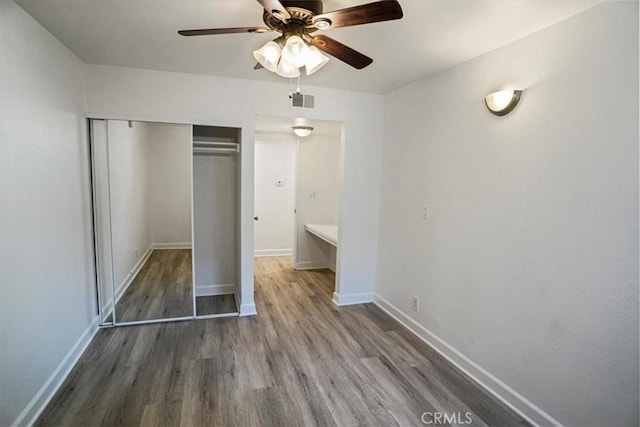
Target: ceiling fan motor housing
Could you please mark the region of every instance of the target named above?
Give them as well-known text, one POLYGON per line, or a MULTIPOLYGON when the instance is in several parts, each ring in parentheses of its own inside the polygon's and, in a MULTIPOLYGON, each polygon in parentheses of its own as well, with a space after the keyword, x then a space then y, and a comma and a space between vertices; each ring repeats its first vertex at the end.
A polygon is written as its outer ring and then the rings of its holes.
MULTIPOLYGON (((284 6, 291 17, 290 22, 296 23, 302 26, 308 26, 312 25, 313 17, 323 13, 323 5, 321 0, 282 0, 281 3, 284 6)), ((265 10, 263 16, 263 20, 267 26, 275 30, 282 31, 286 24, 277 15, 265 10)))

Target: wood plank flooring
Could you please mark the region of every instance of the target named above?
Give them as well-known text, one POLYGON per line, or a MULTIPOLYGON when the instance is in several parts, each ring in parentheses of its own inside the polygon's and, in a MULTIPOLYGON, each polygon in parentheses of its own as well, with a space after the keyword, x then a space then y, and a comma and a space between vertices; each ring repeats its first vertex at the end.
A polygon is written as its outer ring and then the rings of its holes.
POLYGON ((118 323, 134 321, 193 316, 192 283, 192 265, 190 249, 154 250, 119 301, 116 306, 116 319, 118 323))
POLYGON ((233 294, 225 294, 227 295, 204 296, 196 297, 196 312, 197 316, 201 316, 221 314, 238 313, 235 297, 233 294))
POLYGON ((471 413, 472 425, 526 425, 525 421, 481 389, 382 311, 372 304, 339 308, 330 301, 335 276, 328 270, 295 272, 286 258, 258 258, 256 262, 256 298, 258 317, 214 319, 106 329, 100 331, 64 384, 40 417, 37 425, 248 426, 275 425, 368 426, 423 425, 421 418, 424 412, 471 413))

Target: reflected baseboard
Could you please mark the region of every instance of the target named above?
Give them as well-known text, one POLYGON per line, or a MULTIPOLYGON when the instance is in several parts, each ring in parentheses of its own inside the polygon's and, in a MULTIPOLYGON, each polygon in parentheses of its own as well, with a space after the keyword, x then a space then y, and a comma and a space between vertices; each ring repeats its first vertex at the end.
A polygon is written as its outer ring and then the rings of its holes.
POLYGON ((192 249, 192 243, 190 242, 187 242, 183 243, 153 243, 151 244, 151 248, 155 250, 159 250, 182 249, 192 249))
POLYGON ((146 262, 150 256, 154 249, 152 244, 145 252, 135 265, 131 272, 127 276, 118 287, 116 290, 116 305, 135 278, 146 262))
MULTIPOLYGON (((115 291, 116 295, 115 302, 118 303, 137 275, 147 261, 154 249, 152 243, 149 247, 137 262, 132 270, 118 286, 115 291)), ((102 309, 103 317, 105 319, 112 315, 113 307, 113 298, 109 298, 105 303, 102 309)))

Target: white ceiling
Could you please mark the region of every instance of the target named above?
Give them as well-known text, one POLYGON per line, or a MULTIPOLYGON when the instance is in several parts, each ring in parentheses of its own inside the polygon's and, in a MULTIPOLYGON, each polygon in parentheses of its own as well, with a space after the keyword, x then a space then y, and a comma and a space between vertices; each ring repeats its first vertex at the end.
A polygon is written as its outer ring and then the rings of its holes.
POLYGON ((304 118, 292 118, 265 116, 257 116, 255 122, 255 133, 267 133, 288 134, 293 135, 292 126, 296 125, 301 126, 310 126, 314 128, 313 132, 317 135, 336 137, 340 137, 342 130, 342 123, 333 121, 315 120, 304 118))
MULTIPOLYGON (((262 25, 262 8, 256 0, 16 0, 20 5, 81 59, 88 63, 283 82, 287 80, 265 70, 253 71, 255 62, 251 53, 269 40, 275 38, 274 34, 239 34, 190 37, 178 36, 176 30, 187 29, 262 25)), ((321 71, 309 77, 303 76, 300 84, 378 93, 384 93, 438 71, 461 63, 574 15, 601 2, 586 0, 400 0, 405 16, 401 20, 326 31, 328 35, 373 58, 373 64, 362 70, 357 70, 333 58, 321 71)), ((366 0, 325 0, 323 10, 328 11, 370 2, 366 0)))

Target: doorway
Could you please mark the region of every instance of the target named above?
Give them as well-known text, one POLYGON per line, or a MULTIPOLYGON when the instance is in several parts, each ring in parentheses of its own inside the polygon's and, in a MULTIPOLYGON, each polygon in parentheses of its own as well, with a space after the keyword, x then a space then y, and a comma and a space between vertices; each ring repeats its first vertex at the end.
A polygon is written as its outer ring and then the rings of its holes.
MULTIPOLYGON (((277 265, 284 269, 307 270, 330 270, 333 277, 339 267, 339 252, 338 243, 340 200, 342 188, 343 127, 341 122, 275 117, 257 116, 255 128, 255 146, 254 203, 255 223, 254 256, 258 258, 269 257, 278 257, 277 265), (305 126, 313 129, 307 137, 295 136, 292 126, 305 126)), ((264 260, 255 266, 266 265, 264 260)))

